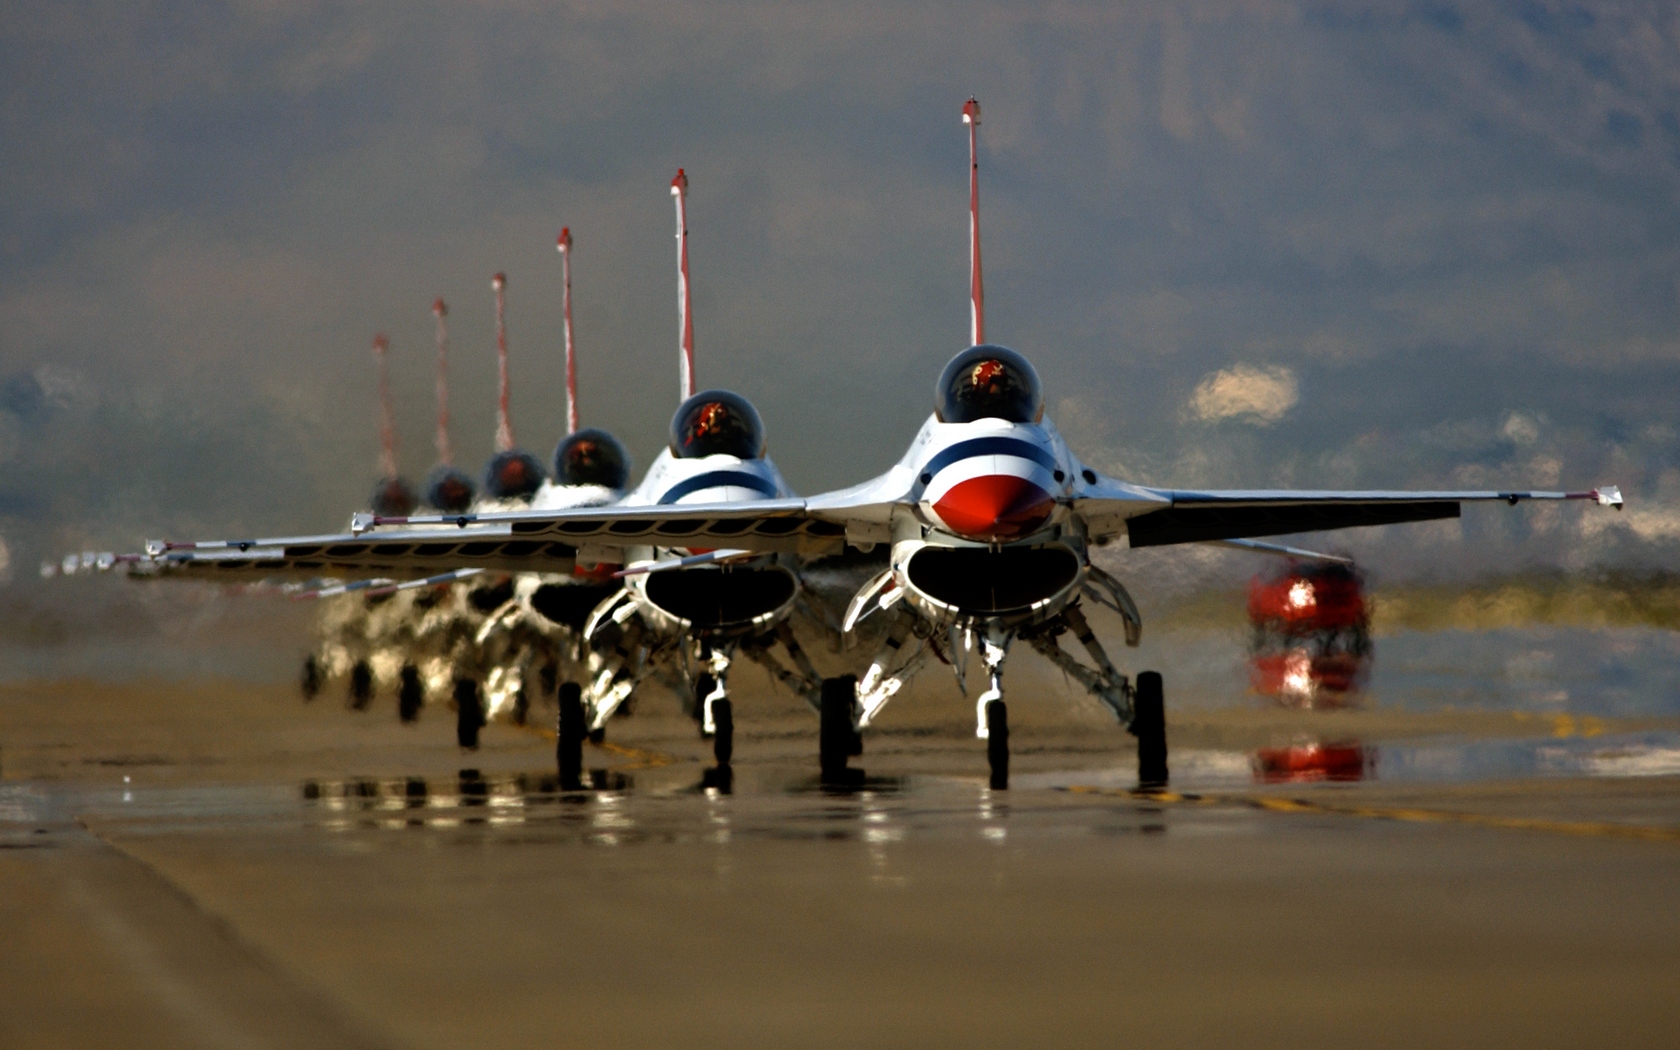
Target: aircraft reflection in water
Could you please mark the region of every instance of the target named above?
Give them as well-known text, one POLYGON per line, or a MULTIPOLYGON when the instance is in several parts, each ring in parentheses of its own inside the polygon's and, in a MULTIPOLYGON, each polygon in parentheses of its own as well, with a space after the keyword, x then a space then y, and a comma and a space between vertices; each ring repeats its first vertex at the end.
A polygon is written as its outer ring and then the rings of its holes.
MULTIPOLYGON (((950 665, 962 687, 972 653, 987 684, 975 707, 976 736, 985 742, 993 788, 1009 785, 1009 731, 1002 670, 1013 642, 1022 641, 1077 682, 1137 739, 1139 784, 1162 785, 1168 776, 1162 675, 1145 670, 1134 678, 1115 666, 1084 615, 1089 605, 1102 605, 1121 617, 1128 646, 1141 638, 1142 618, 1122 582, 1091 563, 1091 548, 1124 541, 1129 548, 1205 542, 1317 560, 1328 556, 1255 538, 1455 518, 1464 502, 1585 501, 1619 509, 1623 498, 1614 486, 1580 491, 1187 490, 1146 486, 1103 475, 1080 460, 1045 415, 1043 386, 1027 357, 985 339, 980 261, 975 133, 980 108, 972 99, 964 108, 970 148, 971 345, 952 358, 934 385, 934 411, 898 463, 872 481, 809 498, 793 497, 755 441, 727 453, 697 444, 700 455, 681 455, 687 420, 679 413, 672 442, 631 499, 600 507, 400 516, 358 515, 348 535, 185 543, 152 540, 145 556, 156 565, 251 571, 420 576, 473 569, 560 574, 612 563, 647 581, 605 618, 656 620, 681 600, 733 624, 785 622, 798 593, 797 574, 822 559, 886 555, 886 565, 854 594, 840 627, 850 635, 866 620, 886 638, 857 676, 837 675, 820 682, 818 756, 824 778, 845 782, 849 758, 907 680, 933 659, 950 665)), ((565 690, 559 724, 561 773, 577 772, 582 736, 611 715, 609 689, 565 690)), ((719 406, 720 433, 753 430, 747 401, 720 391, 684 408, 719 406)), ((707 698, 716 729, 721 678, 707 698)))

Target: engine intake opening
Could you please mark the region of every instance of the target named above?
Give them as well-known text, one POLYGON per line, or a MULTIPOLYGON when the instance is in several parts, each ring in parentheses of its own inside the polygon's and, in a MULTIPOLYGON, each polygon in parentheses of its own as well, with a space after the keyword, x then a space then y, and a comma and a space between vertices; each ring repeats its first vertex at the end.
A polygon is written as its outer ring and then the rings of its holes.
POLYGON ((701 628, 714 628, 746 623, 779 608, 793 598, 797 584, 792 573, 778 566, 759 569, 676 569, 650 574, 646 586, 647 597, 664 610, 701 628))
POLYGON ((1080 565, 1078 558, 1064 547, 1051 546, 1031 548, 1005 548, 997 551, 981 548, 953 548, 925 547, 913 555, 907 570, 912 585, 932 598, 966 613, 991 614, 1022 610, 1062 592, 1076 580, 1080 565))
POLYGON ((543 584, 531 595, 531 605, 541 615, 552 622, 581 631, 590 615, 599 603, 621 590, 617 582, 609 584, 577 583, 561 584, 543 584))

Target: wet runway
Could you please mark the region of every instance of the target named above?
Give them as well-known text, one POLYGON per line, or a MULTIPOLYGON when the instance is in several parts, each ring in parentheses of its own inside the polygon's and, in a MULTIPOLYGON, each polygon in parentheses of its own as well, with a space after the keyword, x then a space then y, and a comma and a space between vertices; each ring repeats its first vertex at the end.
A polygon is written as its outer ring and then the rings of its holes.
POLYGON ((988 791, 972 739, 924 725, 870 739, 860 784, 838 791, 817 784, 813 727, 795 711, 768 712, 742 740, 734 776, 720 779, 682 719, 644 711, 588 756, 592 790, 558 792, 541 733, 493 726, 476 754, 449 745, 441 717, 411 728, 297 702, 283 690, 206 685, 114 688, 9 686, 0 698, 1 1046, 163 1046, 760 1045, 839 1046, 1201 1045, 1660 1045, 1672 1038, 1680 973, 1680 727, 1666 722, 1366 713, 1309 723, 1285 714, 1186 712, 1174 721, 1174 791, 1154 798, 1131 793, 1123 735, 1025 717, 1012 790, 988 791), (1340 738, 1304 742, 1302 723, 1331 727, 1340 738))

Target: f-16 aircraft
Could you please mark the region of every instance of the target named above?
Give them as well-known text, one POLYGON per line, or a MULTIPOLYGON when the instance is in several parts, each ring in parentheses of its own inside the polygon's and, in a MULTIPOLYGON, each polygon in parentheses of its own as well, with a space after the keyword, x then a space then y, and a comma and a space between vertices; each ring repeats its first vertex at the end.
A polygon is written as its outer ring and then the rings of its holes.
POLYGON ((349 535, 189 544, 149 542, 151 558, 200 562, 237 570, 259 564, 418 573, 478 565, 569 572, 581 558, 588 563, 620 558, 634 566, 635 549, 682 548, 674 567, 738 563, 713 581, 649 572, 642 586, 697 617, 733 615, 741 595, 754 595, 755 608, 778 609, 775 599, 793 592, 771 555, 812 557, 887 546, 890 564, 855 594, 844 627, 852 630, 866 615, 893 618, 883 647, 860 681, 850 676, 824 679, 819 749, 824 776, 842 777, 860 734, 879 718, 891 698, 931 650, 949 659, 961 678, 965 653, 977 646, 988 682, 976 705, 976 736, 986 741, 993 785, 1007 787, 1009 752, 1002 668, 1013 643, 1020 639, 1067 672, 1138 738, 1139 780, 1145 786, 1165 784, 1168 776, 1162 676, 1146 670, 1134 680, 1114 666, 1083 612, 1086 601, 1113 609, 1123 620, 1128 645, 1141 638, 1142 617, 1120 581, 1091 564, 1092 548, 1124 541, 1131 549, 1202 542, 1311 557, 1311 553, 1258 538, 1459 517, 1463 503, 1583 500, 1620 509, 1623 497, 1613 486, 1580 491, 1188 490, 1146 486, 1102 475, 1079 459, 1044 413, 1041 381, 1029 361, 1015 350, 985 342, 975 132, 981 114, 974 99, 963 107, 970 139, 971 344, 948 362, 933 387, 934 411, 897 465, 864 484, 801 500, 754 451, 756 418, 720 396, 697 397, 680 411, 672 443, 637 493, 618 506, 572 509, 387 517, 358 515, 349 535), (729 452, 709 443, 713 429, 696 430, 694 449, 705 455, 683 456, 687 421, 717 422, 715 433, 736 443, 729 452), (1062 647, 1071 634, 1086 660, 1062 647), (715 401, 718 412, 692 413, 715 401))
MULTIPOLYGON (((744 654, 815 703, 822 681, 797 641, 788 622, 801 594, 797 568, 775 554, 700 551, 651 541, 594 555, 599 562, 625 564, 623 587, 593 610, 582 635, 589 652, 589 681, 582 687, 563 685, 559 697, 557 756, 562 782, 575 783, 581 770, 581 746, 586 735, 599 740, 609 719, 641 681, 658 674, 677 689, 692 688, 694 713, 721 769, 729 766, 733 751, 733 711, 726 684, 734 657, 744 654), (790 670, 771 650, 779 642, 794 667, 790 670)), ((674 506, 752 501, 792 494, 768 454, 763 424, 749 401, 723 389, 696 392, 686 213, 687 175, 679 168, 671 186, 676 211, 680 388, 683 400, 673 418, 669 443, 622 506, 674 506)))

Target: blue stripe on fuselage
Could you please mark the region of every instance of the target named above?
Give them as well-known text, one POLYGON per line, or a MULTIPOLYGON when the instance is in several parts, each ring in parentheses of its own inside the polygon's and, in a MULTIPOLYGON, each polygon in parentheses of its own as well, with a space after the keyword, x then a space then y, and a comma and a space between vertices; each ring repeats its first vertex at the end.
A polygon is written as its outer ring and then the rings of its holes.
MULTIPOLYGON (((937 454, 922 467, 921 475, 931 479, 947 466, 959 461, 981 455, 1008 455, 1033 461, 1053 472, 1057 466, 1054 456, 1041 446, 1018 438, 998 436, 989 436, 962 441, 952 445, 937 454)), ((919 500, 926 486, 919 477, 912 493, 914 499, 919 500)))
POLYGON ((682 498, 694 492, 717 487, 736 487, 752 489, 767 498, 773 498, 779 495, 773 482, 756 474, 743 471, 713 471, 691 477, 675 484, 659 498, 659 505, 673 504, 682 498))

